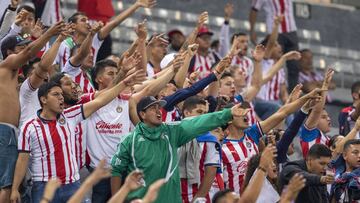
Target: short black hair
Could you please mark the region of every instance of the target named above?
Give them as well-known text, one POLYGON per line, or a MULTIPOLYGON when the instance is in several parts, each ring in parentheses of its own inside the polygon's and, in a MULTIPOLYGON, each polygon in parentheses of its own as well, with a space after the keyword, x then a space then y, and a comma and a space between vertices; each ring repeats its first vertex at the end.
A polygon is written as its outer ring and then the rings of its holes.
POLYGON ((242 36, 247 36, 247 34, 242 32, 237 32, 239 33, 234 33, 231 38, 231 44, 232 44, 235 38, 235 37, 242 36))
POLYGON ((206 101, 200 97, 198 96, 193 96, 188 98, 184 101, 182 109, 183 115, 185 110, 186 110, 190 111, 194 109, 198 105, 206 105, 206 101))
POLYGON ((222 198, 228 194, 229 193, 233 192, 234 191, 230 189, 227 189, 219 191, 216 193, 215 194, 212 199, 212 203, 218 203, 220 200, 222 198))
POLYGON ((270 34, 266 35, 266 37, 259 43, 266 47, 267 44, 270 38, 270 35, 268 35, 270 34))
POLYGON ((311 52, 311 50, 309 49, 304 49, 300 50, 300 53, 303 54, 305 52, 311 52))
POLYGON ((32 13, 35 17, 35 9, 32 7, 28 5, 23 5, 18 7, 17 12, 18 13, 23 9, 30 13, 32 13))
POLYGON ((95 89, 98 90, 99 87, 96 81, 96 77, 104 71, 105 67, 113 67, 117 68, 117 65, 113 60, 109 59, 104 59, 99 61, 95 64, 95 66, 91 72, 91 78, 95 89))
POLYGON ((360 89, 360 81, 357 81, 353 83, 351 87, 351 93, 358 93, 360 89))
POLYGON ((221 80, 227 77, 232 77, 232 76, 231 72, 225 71, 222 75, 220 79, 221 80))
POLYGON ((219 40, 214 40, 211 44, 211 48, 213 48, 213 49, 218 46, 219 46, 220 43, 219 40))
POLYGON ((346 151, 350 146, 351 145, 360 145, 360 139, 352 139, 347 141, 346 141, 344 145, 343 151, 346 151))
POLYGON ((50 78, 50 82, 53 82, 61 86, 61 84, 60 80, 66 75, 65 72, 58 72, 60 73, 56 73, 50 78))
POLYGON ((332 157, 332 153, 331 151, 326 145, 322 144, 315 144, 309 149, 308 156, 308 157, 315 158, 317 159, 321 157, 332 157))
POLYGON ((77 12, 75 13, 69 17, 68 22, 71 23, 76 23, 77 19, 77 17, 81 15, 86 16, 88 16, 83 12, 77 12))
POLYGON ((39 87, 38 92, 38 98, 41 108, 43 105, 40 98, 44 96, 47 96, 51 89, 55 87, 57 87, 61 88, 59 84, 54 82, 48 82, 43 84, 39 87))
POLYGON ((41 60, 40 58, 36 57, 36 58, 32 60, 27 64, 22 67, 23 74, 25 78, 28 78, 30 73, 34 68, 34 64, 40 62, 41 60))
POLYGON ((334 148, 336 147, 336 141, 339 136, 343 136, 339 134, 338 134, 336 135, 335 135, 330 138, 328 146, 334 148))

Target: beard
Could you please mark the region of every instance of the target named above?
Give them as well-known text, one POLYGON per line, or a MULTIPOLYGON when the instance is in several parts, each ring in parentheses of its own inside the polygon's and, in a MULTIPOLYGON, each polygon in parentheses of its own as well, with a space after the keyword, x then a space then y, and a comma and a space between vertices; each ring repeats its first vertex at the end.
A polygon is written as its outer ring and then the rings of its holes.
POLYGON ((64 95, 64 100, 65 104, 70 105, 68 106, 73 106, 77 104, 78 100, 79 99, 74 99, 68 96, 64 95))

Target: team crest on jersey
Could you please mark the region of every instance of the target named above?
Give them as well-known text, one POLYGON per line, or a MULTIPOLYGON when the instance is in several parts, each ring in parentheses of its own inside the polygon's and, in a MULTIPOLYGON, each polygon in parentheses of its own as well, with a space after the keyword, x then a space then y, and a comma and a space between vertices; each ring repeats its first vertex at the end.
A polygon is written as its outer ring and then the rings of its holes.
POLYGON ((246 142, 246 146, 247 148, 251 148, 251 146, 252 146, 250 142, 246 142))
POLYGON ((66 122, 64 118, 61 118, 57 121, 62 125, 64 125, 66 122))
POLYGON ((123 111, 122 107, 120 106, 119 105, 116 109, 117 112, 120 113, 123 111))

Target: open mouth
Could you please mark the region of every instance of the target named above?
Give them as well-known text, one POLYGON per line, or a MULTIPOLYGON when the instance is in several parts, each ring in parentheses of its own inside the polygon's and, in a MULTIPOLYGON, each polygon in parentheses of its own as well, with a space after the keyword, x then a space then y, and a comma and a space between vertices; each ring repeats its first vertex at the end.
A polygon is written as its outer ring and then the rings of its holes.
POLYGON ((61 109, 64 109, 64 102, 61 102, 59 105, 61 109))
POLYGON ((162 120, 162 118, 161 114, 157 114, 156 116, 158 120, 162 120))

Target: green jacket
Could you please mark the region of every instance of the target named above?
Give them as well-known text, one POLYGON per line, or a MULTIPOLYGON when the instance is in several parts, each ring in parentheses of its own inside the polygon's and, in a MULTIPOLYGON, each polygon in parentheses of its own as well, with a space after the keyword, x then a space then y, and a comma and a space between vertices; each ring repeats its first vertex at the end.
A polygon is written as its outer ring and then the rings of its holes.
POLYGON ((211 113, 183 120, 181 122, 165 123, 155 128, 151 128, 140 122, 136 127, 134 131, 129 134, 119 145, 116 153, 113 157, 111 162, 112 168, 112 176, 121 176, 123 180, 131 171, 135 170, 135 166, 144 172, 144 178, 146 186, 139 189, 129 194, 128 198, 137 197, 141 198, 145 195, 148 188, 152 183, 159 179, 169 176, 169 181, 163 185, 155 202, 160 203, 181 203, 180 179, 177 165, 178 161, 177 153, 177 149, 198 136, 203 134, 218 127, 226 124, 230 121, 232 117, 230 109, 226 109, 220 112, 211 113), (170 177, 170 171, 175 171, 170 177), (172 160, 171 168, 168 166, 172 160), (134 153, 134 158, 131 154, 134 153))

